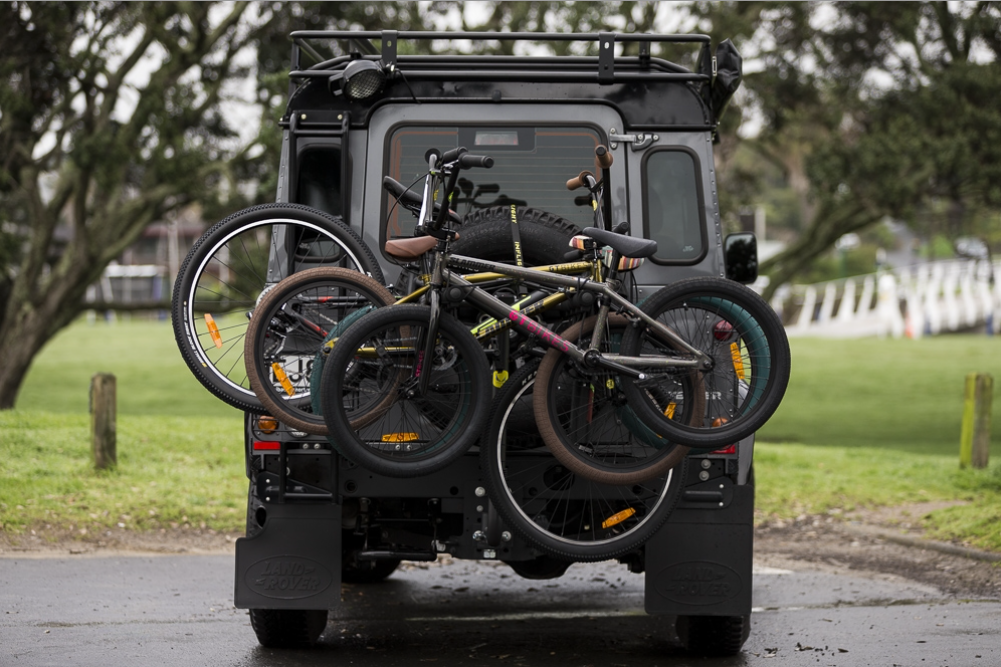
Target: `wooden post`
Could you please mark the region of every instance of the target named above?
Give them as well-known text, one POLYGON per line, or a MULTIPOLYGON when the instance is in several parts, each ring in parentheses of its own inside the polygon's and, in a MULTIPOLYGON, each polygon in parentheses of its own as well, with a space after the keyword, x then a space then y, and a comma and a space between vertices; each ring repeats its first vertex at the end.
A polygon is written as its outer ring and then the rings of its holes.
POLYGON ((116 379, 113 374, 99 373, 93 376, 90 389, 90 401, 92 432, 92 447, 95 469, 106 469, 114 467, 117 463, 116 446, 116 379))
POLYGON ((960 467, 986 468, 988 466, 993 378, 989 373, 971 373, 966 376, 963 419, 961 432, 960 467))

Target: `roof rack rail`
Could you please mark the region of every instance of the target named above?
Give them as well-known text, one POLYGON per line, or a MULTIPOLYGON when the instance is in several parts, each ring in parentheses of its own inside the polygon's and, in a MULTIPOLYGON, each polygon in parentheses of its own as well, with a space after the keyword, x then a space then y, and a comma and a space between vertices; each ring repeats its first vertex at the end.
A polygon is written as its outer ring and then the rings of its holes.
POLYGON ((325 77, 357 58, 382 61, 383 65, 394 68, 401 63, 409 80, 473 80, 592 83, 607 85, 615 83, 677 81, 708 81, 712 77, 704 72, 692 72, 672 62, 651 56, 650 45, 654 43, 688 43, 701 45, 700 60, 710 61, 710 37, 703 34, 583 33, 402 31, 292 31, 293 49, 291 79, 296 80, 325 77), (476 40, 538 42, 547 41, 597 43, 598 56, 552 56, 398 55, 399 39, 446 41, 476 40), (331 40, 343 43, 347 54, 325 59, 310 42, 317 40, 331 40), (616 43, 639 43, 639 56, 615 56, 616 43), (305 68, 300 55, 305 52, 318 63, 305 68), (376 49, 371 40, 380 40, 381 49, 376 49))

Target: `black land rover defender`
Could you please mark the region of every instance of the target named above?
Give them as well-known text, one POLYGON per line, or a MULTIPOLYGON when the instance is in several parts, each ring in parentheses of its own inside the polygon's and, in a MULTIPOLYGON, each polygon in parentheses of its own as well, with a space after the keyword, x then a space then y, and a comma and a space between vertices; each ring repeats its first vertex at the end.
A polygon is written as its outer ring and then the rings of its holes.
MULTIPOLYGON (((606 220, 630 222, 630 234, 658 241, 657 253, 631 274, 633 296, 640 300, 669 282, 696 276, 718 276, 750 283, 757 270, 752 237, 723 239, 713 158, 713 140, 722 111, 740 83, 742 60, 728 40, 712 51, 708 35, 385 32, 293 32, 290 96, 285 114, 277 201, 304 205, 342 218, 372 251, 387 285, 403 280, 400 267, 381 251, 388 239, 412 235, 415 220, 382 188, 387 175, 406 185, 423 182, 427 150, 463 147, 495 157, 496 168, 461 181, 452 207, 464 218, 465 252, 503 261, 523 252, 525 265, 562 261, 570 236, 593 222, 592 202, 567 191, 566 180, 595 166, 595 147, 608 146, 615 163, 601 175, 605 183, 602 205, 606 220), (406 55, 414 41, 432 40, 458 52, 465 40, 562 41, 593 49, 597 56, 538 56, 406 55), (699 51, 695 72, 650 54, 652 44, 684 43, 699 51)), ((570 563, 523 539, 491 504, 475 449, 441 472, 412 479, 384 478, 342 459, 325 439, 287 429, 267 414, 246 413, 246 471, 250 482, 247 537, 237 541, 235 606, 248 609, 260 643, 269 646, 299 646, 313 643, 325 627, 327 611, 340 604, 340 582, 376 582, 390 575, 402 560, 433 560, 445 552, 456 558, 501 560, 525 578, 561 577, 570 563)), ((748 634, 751 603, 753 484, 753 437, 711 453, 693 453, 664 480, 657 500, 673 507, 667 519, 630 552, 616 555, 634 572, 645 574, 646 612, 676 618, 678 635, 692 652, 737 653, 748 634)), ((549 475, 571 487, 573 481, 554 459, 549 475)))

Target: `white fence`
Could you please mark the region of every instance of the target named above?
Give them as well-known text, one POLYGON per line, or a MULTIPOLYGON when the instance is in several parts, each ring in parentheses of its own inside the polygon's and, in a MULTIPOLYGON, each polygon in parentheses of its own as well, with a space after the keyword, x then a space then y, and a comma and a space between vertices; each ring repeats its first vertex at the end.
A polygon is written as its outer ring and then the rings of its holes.
POLYGON ((786 324, 789 336, 851 337, 884 336, 921 338, 921 336, 986 327, 989 333, 996 331, 1001 311, 1001 262, 992 266, 986 261, 946 260, 813 285, 795 286, 778 291, 771 304, 780 313, 792 313, 793 319, 786 324), (997 274, 998 282, 991 278, 997 274))

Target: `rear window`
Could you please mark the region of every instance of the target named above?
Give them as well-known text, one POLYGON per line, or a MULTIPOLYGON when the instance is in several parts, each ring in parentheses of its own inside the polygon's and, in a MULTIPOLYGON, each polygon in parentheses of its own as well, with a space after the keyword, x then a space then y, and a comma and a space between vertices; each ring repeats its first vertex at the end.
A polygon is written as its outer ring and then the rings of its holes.
MULTIPOLYGON (((484 208, 500 205, 528 206, 561 216, 581 226, 590 226, 593 221, 592 208, 574 203, 581 191, 571 192, 566 189, 566 181, 585 170, 594 172, 594 149, 602 141, 597 131, 591 127, 414 126, 397 128, 389 138, 387 174, 421 194, 427 167, 424 155, 429 148, 447 150, 462 145, 472 153, 489 155, 496 160, 492 169, 467 169, 460 174, 457 194, 453 200, 453 209, 462 215, 484 208)), ((417 221, 410 212, 393 206, 395 199, 386 195, 382 219, 387 221, 383 233, 385 238, 410 237, 417 221)))
POLYGON ((700 260, 704 254, 706 245, 704 228, 702 199, 696 159, 694 155, 686 150, 670 149, 652 152, 644 158, 644 229, 646 238, 658 241, 658 250, 653 260, 659 263, 690 263, 700 260))

